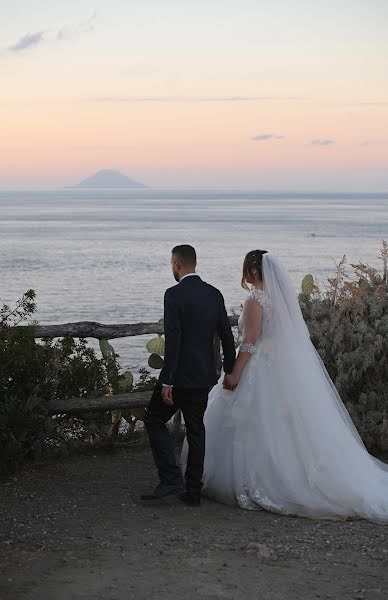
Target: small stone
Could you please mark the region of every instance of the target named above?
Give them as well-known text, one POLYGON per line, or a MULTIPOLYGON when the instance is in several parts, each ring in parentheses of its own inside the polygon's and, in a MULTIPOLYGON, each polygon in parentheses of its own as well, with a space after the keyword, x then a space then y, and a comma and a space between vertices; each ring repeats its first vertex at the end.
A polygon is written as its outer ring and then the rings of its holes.
POLYGON ((278 557, 272 549, 265 545, 257 542, 250 542, 242 549, 248 553, 255 553, 258 559, 271 560, 277 560, 278 557))

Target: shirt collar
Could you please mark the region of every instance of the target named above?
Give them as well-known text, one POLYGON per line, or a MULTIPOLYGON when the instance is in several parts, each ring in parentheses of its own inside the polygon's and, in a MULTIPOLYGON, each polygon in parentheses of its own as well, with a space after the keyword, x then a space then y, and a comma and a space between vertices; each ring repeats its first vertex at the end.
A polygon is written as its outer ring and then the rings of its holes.
POLYGON ((183 281, 186 278, 192 276, 198 276, 198 274, 194 272, 190 273, 189 273, 184 276, 180 279, 179 283, 183 281))

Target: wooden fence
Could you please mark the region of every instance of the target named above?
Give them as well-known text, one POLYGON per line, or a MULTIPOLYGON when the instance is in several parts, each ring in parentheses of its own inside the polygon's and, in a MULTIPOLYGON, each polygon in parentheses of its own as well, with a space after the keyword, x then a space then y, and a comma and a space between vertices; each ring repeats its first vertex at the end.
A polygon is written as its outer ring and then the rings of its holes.
MULTIPOLYGON (((99 340, 103 339, 107 340, 125 337, 130 337, 142 335, 164 334, 163 320, 157 322, 126 324, 104 324, 97 322, 87 321, 54 325, 36 325, 35 338, 53 338, 69 336, 76 338, 94 338, 99 340)), ((149 403, 152 391, 146 392, 136 392, 107 396, 76 398, 71 398, 64 400, 53 400, 49 405, 49 414, 79 414, 83 412, 102 412, 119 409, 131 409, 146 407, 149 403)), ((232 316, 228 318, 232 326, 236 326, 238 317, 232 316)), ((219 342, 216 349, 219 353, 219 342)))

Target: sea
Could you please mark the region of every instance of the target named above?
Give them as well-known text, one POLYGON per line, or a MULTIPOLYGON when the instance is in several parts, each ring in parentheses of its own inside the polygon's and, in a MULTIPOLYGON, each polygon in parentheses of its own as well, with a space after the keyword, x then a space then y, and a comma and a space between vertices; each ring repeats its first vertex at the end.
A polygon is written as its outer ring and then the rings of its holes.
MULTIPOLYGON (((345 254, 349 265, 361 261, 381 269, 380 252, 382 239, 388 240, 388 193, 302 193, 212 190, 69 190, 0 192, 0 300, 11 305, 29 288, 36 290, 38 307, 35 317, 41 324, 63 323, 90 320, 105 323, 131 323, 157 321, 162 317, 164 290, 174 284, 170 264, 171 249, 175 244, 188 243, 194 245, 198 256, 198 272, 203 279, 221 289, 229 313, 238 312, 246 294, 240 285, 243 257, 251 249, 266 249, 277 255, 290 272, 297 293, 304 275, 311 272, 321 286, 335 271, 335 265, 345 254)), ((113 340, 112 344, 119 355, 122 366, 136 372, 147 363, 146 336, 113 340)), ((91 339, 91 344, 98 350, 96 342, 91 339)))

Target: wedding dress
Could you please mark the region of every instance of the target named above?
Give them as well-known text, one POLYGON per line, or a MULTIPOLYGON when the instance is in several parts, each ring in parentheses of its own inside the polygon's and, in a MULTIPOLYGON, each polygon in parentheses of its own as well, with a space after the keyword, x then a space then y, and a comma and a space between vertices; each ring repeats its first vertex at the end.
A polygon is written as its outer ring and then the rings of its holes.
POLYGON ((371 456, 367 451, 322 362, 311 341, 289 276, 280 263, 270 252, 263 256, 263 290, 253 290, 246 300, 239 323, 242 333, 240 350, 252 353, 234 392, 223 390, 223 376, 210 393, 208 407, 205 414, 206 452, 204 471, 204 494, 218 501, 246 509, 263 508, 277 513, 324 519, 362 518, 377 522, 388 522, 388 466, 371 456), (261 331, 252 331, 252 323, 258 323, 253 314, 261 309, 262 318, 261 331))

